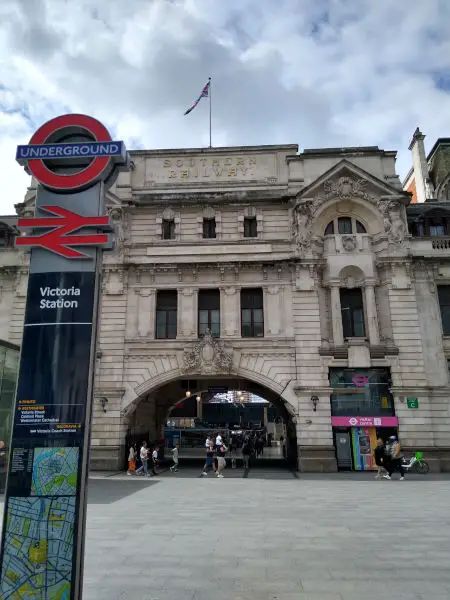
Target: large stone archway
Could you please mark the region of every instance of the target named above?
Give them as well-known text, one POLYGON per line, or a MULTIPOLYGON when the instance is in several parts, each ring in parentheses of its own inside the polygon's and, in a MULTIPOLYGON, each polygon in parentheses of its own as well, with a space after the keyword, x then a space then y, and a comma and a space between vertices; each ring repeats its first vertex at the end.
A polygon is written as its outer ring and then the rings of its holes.
MULTIPOLYGON (((211 429, 219 426, 214 418, 210 419, 204 412, 217 415, 224 410, 228 417, 221 427, 229 427, 224 423, 230 423, 230 427, 241 423, 242 418, 244 428, 252 425, 260 420, 265 426, 269 423, 267 410, 262 410, 258 418, 253 409, 258 410, 255 404, 228 404, 221 410, 214 409, 214 390, 221 389, 231 392, 239 390, 252 394, 270 403, 276 411, 278 427, 274 425, 274 414, 272 410, 272 433, 285 436, 286 460, 291 467, 297 467, 298 446, 297 441, 297 413, 292 404, 283 397, 283 389, 278 389, 273 383, 268 387, 262 383, 263 378, 250 378, 241 374, 237 376, 231 373, 200 375, 194 372, 189 379, 179 378, 172 379, 161 385, 155 386, 151 380, 142 386, 143 394, 128 405, 128 410, 123 412, 123 421, 124 438, 129 446, 130 442, 139 444, 145 439, 150 443, 164 439, 167 420, 171 418, 172 410, 182 405, 182 413, 176 416, 190 422, 196 417, 199 421, 195 430, 200 435, 203 428, 211 429)), ((203 456, 202 447, 191 450, 196 457, 203 456)), ((188 429, 193 426, 185 424, 179 426, 188 429)), ((188 438, 192 441, 192 435, 188 438)))
POLYGON ((272 348, 270 353, 259 352, 254 349, 234 348, 207 333, 203 338, 186 346, 183 350, 174 353, 154 356, 131 354, 126 355, 125 386, 121 409, 121 416, 126 419, 142 398, 174 380, 194 378, 242 378, 253 382, 270 391, 272 396, 282 398, 291 416, 295 417, 298 411, 298 400, 294 391, 295 369, 295 353, 289 349, 281 347, 272 348))

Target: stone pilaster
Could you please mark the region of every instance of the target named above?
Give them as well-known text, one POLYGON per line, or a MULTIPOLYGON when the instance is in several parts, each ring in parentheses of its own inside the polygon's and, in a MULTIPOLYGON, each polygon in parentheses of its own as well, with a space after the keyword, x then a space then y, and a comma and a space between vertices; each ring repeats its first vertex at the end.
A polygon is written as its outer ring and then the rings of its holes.
POLYGON ((379 332, 379 328, 375 296, 374 287, 373 283, 367 283, 364 289, 365 296, 366 312, 368 332, 369 341, 371 345, 378 345, 380 341, 379 332))
POLYGON ((149 288, 139 288, 138 305, 138 337, 146 337, 155 338, 155 304, 156 290, 149 288))
POLYGON ((340 288, 338 283, 330 283, 331 297, 331 315, 332 323, 333 341, 336 346, 343 345, 344 341, 343 334, 342 315, 341 311, 340 294, 340 288))
POLYGON ((177 338, 183 339, 184 338, 197 338, 197 317, 198 295, 198 290, 192 287, 178 288, 178 313, 177 338))
POLYGON ((232 286, 220 288, 221 294, 221 305, 220 309, 221 319, 221 337, 226 338, 235 338, 240 336, 240 294, 238 288, 232 286))

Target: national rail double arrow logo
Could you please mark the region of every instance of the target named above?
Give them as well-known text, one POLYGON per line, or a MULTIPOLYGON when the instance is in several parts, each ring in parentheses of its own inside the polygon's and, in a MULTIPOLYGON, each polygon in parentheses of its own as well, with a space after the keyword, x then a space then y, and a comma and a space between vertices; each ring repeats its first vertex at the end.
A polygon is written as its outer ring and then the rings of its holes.
POLYGON ((103 216, 85 217, 59 206, 43 206, 42 209, 57 217, 19 218, 18 223, 19 228, 51 228, 51 230, 38 236, 34 235, 20 236, 16 238, 16 246, 41 247, 67 258, 72 259, 90 259, 91 257, 71 247, 75 246, 103 246, 109 243, 109 236, 105 233, 98 233, 87 235, 73 235, 73 232, 86 227, 93 227, 110 230, 109 216, 103 216))

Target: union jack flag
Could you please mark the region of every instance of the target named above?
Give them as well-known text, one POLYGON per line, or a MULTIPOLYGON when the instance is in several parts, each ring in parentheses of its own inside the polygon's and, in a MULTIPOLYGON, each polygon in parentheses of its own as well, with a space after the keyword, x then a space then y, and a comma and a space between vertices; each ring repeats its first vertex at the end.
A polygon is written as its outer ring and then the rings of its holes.
POLYGON ((190 108, 189 108, 185 111, 184 115, 188 115, 199 103, 202 98, 207 98, 209 95, 209 90, 211 81, 209 80, 207 84, 204 86, 200 95, 190 108))

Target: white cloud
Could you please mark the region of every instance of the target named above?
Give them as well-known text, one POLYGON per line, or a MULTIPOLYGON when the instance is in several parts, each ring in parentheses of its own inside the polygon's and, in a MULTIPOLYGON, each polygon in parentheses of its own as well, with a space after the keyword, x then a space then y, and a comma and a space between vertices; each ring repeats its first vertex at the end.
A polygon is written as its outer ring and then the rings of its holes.
POLYGON ((199 93, 209 74, 213 77, 213 142, 220 144, 298 143, 302 147, 370 145, 399 150, 398 170, 403 176, 411 164, 407 145, 417 124, 426 133, 429 148, 437 137, 450 135, 450 5, 447 0, 393 2, 386 0, 226 0, 80 0, 71 3, 56 0, 3 0, 0 4, 0 56, 9 58, 0 62, 0 157, 3 182, 0 212, 13 213, 13 204, 22 201, 28 180, 14 160, 16 144, 26 143, 36 127, 61 112, 86 112, 102 120, 115 135, 126 140, 130 147, 187 147, 208 144, 208 118, 206 101, 187 117, 182 114, 199 93))

